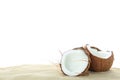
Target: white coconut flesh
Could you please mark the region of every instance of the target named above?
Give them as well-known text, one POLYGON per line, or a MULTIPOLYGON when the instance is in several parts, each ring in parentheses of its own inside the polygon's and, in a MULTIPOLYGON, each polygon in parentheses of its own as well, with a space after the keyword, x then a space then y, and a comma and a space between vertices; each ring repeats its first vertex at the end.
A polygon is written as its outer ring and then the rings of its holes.
POLYGON ((61 62, 61 66, 62 70, 66 75, 71 76, 76 76, 80 74, 85 71, 85 70, 87 67, 89 63, 88 61, 88 57, 83 50, 70 50, 66 52, 65 52, 62 58, 61 62))
POLYGON ((105 59, 109 58, 112 54, 112 52, 110 51, 99 51, 96 49, 89 46, 87 46, 87 47, 91 54, 97 57, 105 59))

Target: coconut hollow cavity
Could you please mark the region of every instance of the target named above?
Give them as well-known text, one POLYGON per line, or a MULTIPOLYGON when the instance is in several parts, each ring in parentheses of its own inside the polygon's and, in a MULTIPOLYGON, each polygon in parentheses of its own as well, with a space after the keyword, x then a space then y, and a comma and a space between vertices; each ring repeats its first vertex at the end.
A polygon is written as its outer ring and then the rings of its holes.
POLYGON ((95 47, 91 46, 87 44, 87 45, 84 46, 84 50, 90 55, 91 60, 90 69, 88 70, 99 72, 104 71, 108 71, 111 67, 113 63, 114 57, 113 52, 111 51, 103 51, 95 47))
POLYGON ((75 48, 71 50, 69 50, 65 52, 64 53, 62 56, 60 64, 61 70, 65 75, 72 76, 85 75, 89 72, 88 71, 90 64, 90 60, 89 56, 85 53, 84 49, 82 47, 80 48, 75 48))

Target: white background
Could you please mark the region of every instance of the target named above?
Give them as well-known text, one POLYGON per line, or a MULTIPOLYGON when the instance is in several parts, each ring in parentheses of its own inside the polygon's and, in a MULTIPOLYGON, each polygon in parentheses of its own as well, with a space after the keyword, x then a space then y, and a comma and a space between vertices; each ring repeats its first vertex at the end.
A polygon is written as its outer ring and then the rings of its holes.
POLYGON ((90 44, 105 50, 110 50, 114 51, 115 59, 113 67, 120 67, 120 1, 118 0, 64 0, 0 0, 0 67, 12 66, 16 65, 29 64, 46 64, 59 62, 56 60, 60 60, 60 59, 59 49, 62 52, 75 47, 81 46, 85 44, 90 44))

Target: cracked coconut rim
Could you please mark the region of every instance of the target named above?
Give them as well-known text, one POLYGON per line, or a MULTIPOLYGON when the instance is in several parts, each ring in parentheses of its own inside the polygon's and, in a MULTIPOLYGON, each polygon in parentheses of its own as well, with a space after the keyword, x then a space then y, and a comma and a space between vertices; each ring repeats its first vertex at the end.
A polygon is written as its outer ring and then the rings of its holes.
POLYGON ((112 54, 112 52, 110 51, 98 51, 97 49, 93 48, 88 45, 87 46, 88 50, 90 51, 92 55, 97 57, 105 59, 109 58, 112 54))

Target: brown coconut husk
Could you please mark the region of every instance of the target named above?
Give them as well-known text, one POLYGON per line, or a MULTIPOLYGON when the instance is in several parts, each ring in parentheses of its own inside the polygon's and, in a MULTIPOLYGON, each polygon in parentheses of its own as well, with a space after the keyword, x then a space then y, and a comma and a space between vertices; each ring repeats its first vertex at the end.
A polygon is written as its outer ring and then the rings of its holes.
MULTIPOLYGON (((75 76, 85 76, 89 75, 89 73, 90 61, 91 61, 89 55, 88 58, 88 65, 85 70, 81 73, 75 76)), ((83 50, 84 52, 84 48, 82 47, 78 47, 80 48, 75 48, 72 50, 83 50)), ((67 73, 66 75, 62 69, 61 64, 61 62, 59 65, 61 70, 63 74, 67 76, 67 73)), ((62 57, 64 55, 63 53, 62 57)), ((85 53, 86 55, 86 52, 85 53)), ((87 55, 88 55, 88 54, 87 53, 87 55)), ((62 58, 61 59, 62 61, 62 58)))
MULTIPOLYGON (((92 71, 99 72, 111 70, 110 69, 113 63, 114 58, 113 51, 112 54, 109 58, 105 59, 97 57, 93 55, 92 54, 87 47, 89 45, 85 45, 84 48, 85 51, 90 55, 91 61, 90 67, 89 70, 92 71)), ((96 49, 99 51, 102 51, 100 49, 92 46, 90 47, 96 49)))

